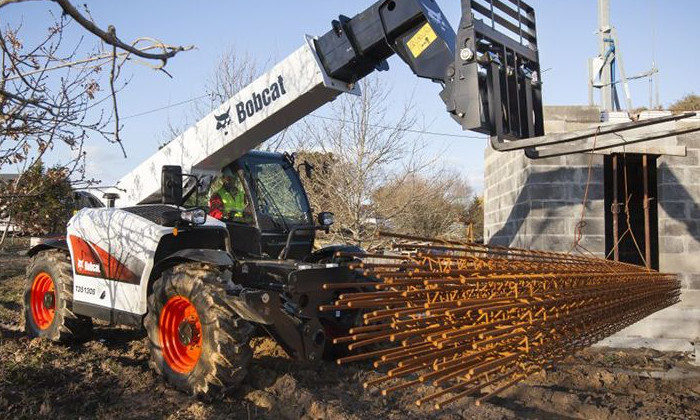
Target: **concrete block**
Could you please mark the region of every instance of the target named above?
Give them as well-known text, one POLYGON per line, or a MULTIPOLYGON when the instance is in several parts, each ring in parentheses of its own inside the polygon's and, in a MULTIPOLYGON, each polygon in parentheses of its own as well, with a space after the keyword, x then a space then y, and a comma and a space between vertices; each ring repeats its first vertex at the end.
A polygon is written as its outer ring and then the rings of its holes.
MULTIPOLYGON (((697 144, 700 139, 700 133, 696 132, 692 132, 678 136, 677 135, 679 143, 685 145, 693 147, 697 147, 697 144)), ((679 123, 678 125, 680 126, 684 125, 686 126, 690 124, 679 123)), ((697 120, 693 123, 697 124, 697 120)))
MULTIPOLYGON (((586 217, 590 217, 595 216, 604 217, 606 212, 609 210, 605 207, 605 203, 603 199, 597 200, 591 200, 589 199, 586 203, 586 217)), ((577 207, 580 213, 580 206, 577 207)))
POLYGON ((683 169, 683 178, 684 184, 692 185, 696 185, 700 184, 700 167, 691 167, 683 169))
POLYGON ((520 219, 524 219, 528 217, 530 213, 530 207, 528 203, 523 203, 515 205, 511 210, 511 213, 512 217, 520 219))
MULTIPOLYGON (((691 258, 686 254, 673 254, 665 253, 660 250, 659 257, 659 261, 660 271, 665 272, 677 273, 692 272, 700 272, 700 258, 691 258)), ((698 306, 700 309, 700 301, 698 301, 699 305, 698 306)))
POLYGON ((697 202, 692 202, 687 204, 689 216, 690 219, 696 220, 700 219, 700 206, 697 202))
POLYGON ((692 237, 688 239, 688 252, 691 254, 698 255, 700 252, 700 241, 692 237))
MULTIPOLYGON (((696 166, 700 164, 699 158, 697 150, 693 150, 689 148, 686 156, 663 156, 659 158, 659 164, 665 164, 671 167, 696 166)), ((684 136, 678 136, 678 142, 682 145, 691 146, 690 142, 683 142, 684 136)))
POLYGON ((511 246, 508 236, 494 236, 489 238, 487 243, 490 245, 495 246, 511 246))
POLYGON ((526 249, 531 247, 530 235, 516 235, 513 239, 510 244, 511 247, 521 248, 525 248, 526 249))
POLYGON ((692 201, 697 202, 700 198, 700 186, 696 185, 668 184, 660 185, 658 189, 658 194, 659 200, 670 201, 692 201))
POLYGON ((688 234, 688 232, 698 234, 700 227, 700 220, 684 220, 680 221, 675 219, 665 219, 660 221, 659 226, 659 236, 683 236, 688 234))
POLYGON ((515 182, 512 178, 503 178, 501 181, 494 185, 492 189, 496 195, 502 195, 513 191, 517 191, 515 182))
POLYGON ((519 218, 515 217, 512 213, 512 206, 506 206, 498 211, 497 213, 498 221, 503 224, 517 220, 519 220, 519 218))
POLYGON ((534 184, 528 186, 527 189, 529 193, 529 197, 534 200, 561 200, 570 197, 567 186, 558 184, 534 184))
POLYGON ((672 168, 666 165, 661 165, 657 171, 657 181, 659 186, 664 185, 674 185, 679 183, 678 176, 673 172, 682 170, 679 168, 672 168))
POLYGON ((569 220, 565 219, 545 218, 542 219, 528 218, 526 222, 527 226, 527 232, 535 236, 550 235, 564 235, 568 233, 567 225, 569 220))
POLYGON ((659 251, 667 254, 682 253, 685 251, 684 242, 680 237, 665 236, 661 237, 660 236, 659 251))
MULTIPOLYGON (((558 183, 572 185, 585 185, 588 181, 588 168, 578 167, 555 168, 549 167, 532 167, 531 174, 527 181, 534 184, 549 183, 558 183)), ((603 184, 602 171, 598 177, 595 168, 591 174, 591 185, 603 184)))
POLYGON ((521 159, 517 159, 513 160, 510 160, 501 167, 507 172, 507 173, 512 174, 525 169, 527 165, 527 163, 521 159))
MULTIPOLYGON (((602 217, 584 217, 584 225, 582 229, 583 236, 596 235, 605 235, 605 219, 602 217)), ((579 218, 575 218, 572 222, 574 226, 579 222, 579 218)))
POLYGON ((533 235, 530 245, 531 249, 561 252, 567 252, 570 250, 573 243, 573 235, 533 235))
POLYGON ((564 157, 550 157, 552 158, 539 159, 531 160, 528 162, 530 166, 549 166, 560 167, 564 166, 565 162, 564 157))
POLYGON ((572 226, 580 219, 580 205, 578 205, 569 201, 564 202, 562 201, 539 201, 543 204, 535 209, 534 205, 531 209, 529 217, 534 218, 546 219, 549 218, 563 218, 571 221, 572 226))
POLYGON ((604 235, 600 235, 584 234, 584 235, 580 242, 581 246, 597 255, 599 257, 605 257, 605 239, 604 235))
MULTIPOLYGON (((689 218, 688 206, 687 206, 686 202, 680 201, 669 201, 659 199, 659 219, 668 218, 672 218, 678 220, 684 220, 689 218)), ((700 213, 700 208, 698 210, 700 213)))
MULTIPOLYGON (((585 194, 586 187, 585 182, 577 184, 571 184, 567 185, 568 197, 573 201, 582 202, 585 194)), ((588 188, 588 194, 587 199, 592 201, 597 200, 604 200, 604 190, 602 184, 591 184, 588 188)))

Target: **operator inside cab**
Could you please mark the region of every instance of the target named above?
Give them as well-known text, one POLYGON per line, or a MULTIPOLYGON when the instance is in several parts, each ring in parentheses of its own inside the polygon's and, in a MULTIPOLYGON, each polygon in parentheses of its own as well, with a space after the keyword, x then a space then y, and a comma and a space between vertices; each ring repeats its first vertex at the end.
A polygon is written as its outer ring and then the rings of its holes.
POLYGON ((209 190, 209 195, 208 199, 209 205, 209 215, 222 221, 249 222, 252 218, 248 201, 241 180, 237 175, 229 173, 224 173, 213 181, 209 190))

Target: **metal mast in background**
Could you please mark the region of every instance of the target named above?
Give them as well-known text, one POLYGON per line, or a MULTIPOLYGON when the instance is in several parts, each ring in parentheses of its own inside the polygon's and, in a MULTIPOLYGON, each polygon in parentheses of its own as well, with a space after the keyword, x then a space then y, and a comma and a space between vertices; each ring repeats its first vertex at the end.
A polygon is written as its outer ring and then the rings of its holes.
POLYGON ((614 79, 615 52, 610 50, 611 29, 610 20, 610 4, 609 0, 598 0, 598 18, 599 56, 593 61, 598 65, 594 66, 598 68, 598 77, 601 95, 601 108, 604 110, 612 110, 613 104, 613 93, 614 91, 612 83, 614 79))
MULTIPOLYGON (((622 85, 625 109, 629 111, 633 108, 629 86, 629 80, 649 78, 649 110, 658 105, 658 80, 655 76, 659 73, 656 65, 655 54, 652 47, 652 68, 647 71, 628 77, 625 72, 619 41, 616 30, 611 24, 610 11, 610 0, 598 0, 598 33, 599 55, 589 60, 589 105, 595 105, 594 89, 598 89, 600 96, 599 104, 602 111, 619 111, 623 108, 620 102, 617 89, 618 82, 622 85), (656 106, 652 102, 652 86, 656 82, 657 95, 656 106), (619 79, 616 79, 618 70, 619 68, 619 79)), ((651 37, 655 39, 655 32, 651 37)))

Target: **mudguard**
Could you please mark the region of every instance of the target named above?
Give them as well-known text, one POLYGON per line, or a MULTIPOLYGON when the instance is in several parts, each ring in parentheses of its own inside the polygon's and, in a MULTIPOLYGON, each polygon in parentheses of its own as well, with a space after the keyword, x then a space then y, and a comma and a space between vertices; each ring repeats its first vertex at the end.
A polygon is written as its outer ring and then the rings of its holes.
POLYGON ((66 251, 70 251, 65 237, 59 238, 40 239, 40 243, 30 248, 26 255, 32 257, 42 251, 50 249, 58 249, 66 251))
POLYGON ((166 269, 179 263, 189 261, 210 264, 220 267, 232 267, 235 262, 232 256, 226 251, 215 249, 182 249, 172 254, 158 262, 153 268, 151 276, 152 279, 156 278, 166 269))

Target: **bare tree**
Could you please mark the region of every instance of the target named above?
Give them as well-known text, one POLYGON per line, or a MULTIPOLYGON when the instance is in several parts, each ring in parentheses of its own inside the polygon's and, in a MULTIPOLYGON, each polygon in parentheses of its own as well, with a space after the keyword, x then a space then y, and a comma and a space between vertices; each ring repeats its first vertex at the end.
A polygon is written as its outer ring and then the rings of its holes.
POLYGON ((305 181, 314 209, 334 211, 336 218, 333 239, 368 247, 376 243, 375 233, 381 227, 380 218, 385 216, 378 213, 372 196, 379 188, 388 184, 402 186, 411 180, 413 176, 432 163, 423 158, 424 143, 419 136, 413 137, 408 132, 416 129, 417 119, 410 102, 397 109, 392 109, 389 99, 390 92, 375 75, 361 81, 362 96, 343 95, 331 105, 330 117, 307 117, 295 131, 293 144, 300 150, 307 150, 299 157, 311 161, 317 167, 313 179, 305 181))
MULTIPOLYGON (((110 25, 105 31, 93 22, 87 8, 83 13, 66 0, 53 0, 60 8, 61 13, 42 39, 32 45, 23 45, 21 24, 0 28, 0 44, 2 67, 0 78, 0 134, 0 168, 6 164, 21 162, 30 157, 30 151, 42 155, 59 141, 73 148, 80 147, 89 134, 97 134, 121 145, 119 134, 120 127, 116 96, 118 79, 123 65, 128 61, 153 62, 152 67, 163 72, 168 59, 191 47, 174 47, 150 38, 140 38, 127 44, 117 36, 116 28, 110 25), (66 45, 65 39, 66 31, 76 24, 98 38, 101 43, 93 51, 83 55, 82 39, 75 44, 66 45), (107 66, 108 70, 109 95, 99 99, 101 74, 107 66), (110 118, 114 125, 109 129, 110 118)), ((0 0, 1 9, 27 0, 0 0)))
MULTIPOLYGON (((139 38, 129 43, 120 39, 114 26, 102 29, 93 20, 86 5, 79 9, 67 0, 46 1, 54 21, 45 33, 29 45, 23 41, 24 28, 21 23, 0 27, 0 170, 12 164, 22 173, 26 173, 59 145, 65 145, 72 151, 73 161, 63 164, 72 180, 84 180, 82 170, 85 157, 84 143, 91 136, 101 137, 123 148, 119 134, 120 128, 117 93, 127 81, 120 82, 120 74, 125 62, 137 62, 146 64, 166 74, 164 68, 170 58, 191 47, 170 46, 153 38, 139 38), (72 30, 89 34, 88 39, 95 39, 99 41, 93 49, 85 46, 85 36, 74 42, 67 42, 72 30), (108 84, 107 92, 103 94, 102 84, 108 84)), ((20 7, 26 0, 0 0, 0 10, 10 7, 20 7)), ((23 179, 21 174, 13 185, 19 186, 23 179)), ((14 192, 11 188, 4 193, 11 196, 14 192)), ((34 39, 37 34, 31 34, 30 39, 34 39)))
POLYGON ((461 239, 465 239, 465 224, 464 217, 468 209, 472 192, 467 182, 457 173, 453 171, 440 170, 429 174, 413 174, 400 182, 390 182, 376 190, 372 197, 377 213, 386 227, 399 232, 426 237, 435 237, 461 239))
POLYGON ((248 52, 240 52, 236 47, 231 46, 220 55, 209 77, 203 87, 204 94, 192 101, 190 108, 185 117, 177 123, 168 120, 167 128, 163 134, 163 141, 160 148, 180 135, 189 127, 200 120, 253 81, 260 75, 264 66, 260 64, 248 52))

